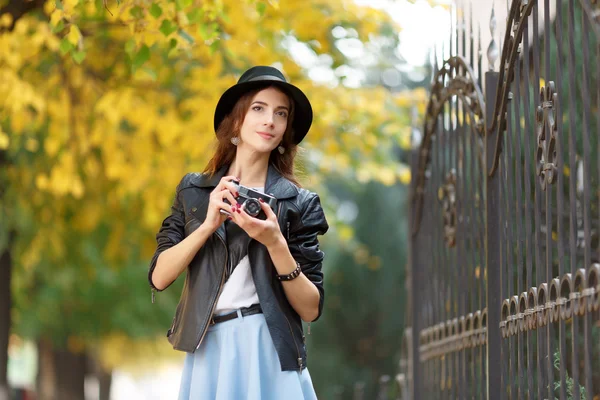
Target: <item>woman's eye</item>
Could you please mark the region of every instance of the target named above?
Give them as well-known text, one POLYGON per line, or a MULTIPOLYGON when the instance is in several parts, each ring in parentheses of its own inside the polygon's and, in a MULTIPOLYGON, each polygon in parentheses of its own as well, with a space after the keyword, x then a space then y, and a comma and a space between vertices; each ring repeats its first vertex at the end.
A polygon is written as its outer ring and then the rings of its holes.
POLYGON ((254 111, 258 111, 262 110, 262 107, 260 106, 254 106, 253 109, 254 111))
POLYGON ((287 113, 283 111, 279 112, 277 114, 282 117, 285 118, 287 117, 287 113))

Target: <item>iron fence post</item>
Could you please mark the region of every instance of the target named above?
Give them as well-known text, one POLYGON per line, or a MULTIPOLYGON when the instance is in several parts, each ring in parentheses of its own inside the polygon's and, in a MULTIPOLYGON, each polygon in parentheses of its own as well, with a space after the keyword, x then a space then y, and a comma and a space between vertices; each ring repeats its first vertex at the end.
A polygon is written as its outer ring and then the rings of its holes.
MULTIPOLYGON (((420 357, 419 340, 421 327, 420 308, 421 304, 416 297, 420 294, 419 286, 420 284, 418 244, 418 235, 409 235, 409 273, 410 286, 408 289, 408 294, 411 310, 411 320, 412 326, 411 335, 410 352, 412 356, 409 361, 411 391, 412 399, 417 400, 421 399, 420 368, 420 357)), ((418 160, 418 148, 412 153, 413 172, 418 160)), ((414 216, 414 204, 411 204, 412 213, 414 216)), ((413 181, 413 191, 417 188, 413 181)), ((413 224, 416 218, 411 218, 413 224)), ((410 231, 412 232, 412 225, 410 231)))
POLYGON ((487 330, 487 400, 501 399, 501 339, 499 326, 501 318, 501 277, 500 240, 499 234, 500 224, 499 212, 500 204, 500 173, 488 175, 493 163, 496 135, 500 134, 498 128, 490 132, 486 130, 493 124, 489 117, 494 115, 495 100, 499 73, 490 71, 485 73, 486 134, 485 143, 486 152, 485 157, 486 162, 485 207, 486 220, 485 241, 487 276, 487 309, 488 313, 487 330))

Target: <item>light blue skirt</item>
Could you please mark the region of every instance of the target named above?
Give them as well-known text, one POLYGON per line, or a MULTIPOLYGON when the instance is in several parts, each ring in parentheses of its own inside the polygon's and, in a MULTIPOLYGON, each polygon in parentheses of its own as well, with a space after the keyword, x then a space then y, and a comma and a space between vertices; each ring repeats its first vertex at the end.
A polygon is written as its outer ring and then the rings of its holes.
POLYGON ((195 353, 188 353, 185 358, 179 395, 179 400, 310 400, 317 399, 307 368, 301 372, 295 371, 281 371, 280 363, 263 314, 258 314, 242 317, 238 310, 238 318, 211 326, 208 330, 201 346, 195 353))

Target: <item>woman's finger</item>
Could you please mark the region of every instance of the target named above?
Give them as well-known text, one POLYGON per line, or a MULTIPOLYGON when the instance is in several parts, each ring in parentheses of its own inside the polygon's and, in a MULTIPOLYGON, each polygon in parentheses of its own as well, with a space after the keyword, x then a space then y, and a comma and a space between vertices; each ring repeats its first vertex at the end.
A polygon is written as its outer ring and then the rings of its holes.
POLYGON ((223 199, 227 199, 231 205, 232 206, 237 204, 237 202, 234 196, 230 191, 226 189, 223 194, 223 199))
POLYGON ((234 176, 226 176, 222 178, 221 179, 218 185, 216 186, 215 191, 218 192, 222 190, 226 187, 226 184, 233 180, 240 181, 234 176))
POLYGON ((236 197, 238 197, 239 196, 238 189, 237 185, 232 182, 225 182, 224 185, 225 188, 236 197))
POLYGON ((259 202, 263 211, 268 219, 276 219, 276 215, 270 206, 265 202, 261 199, 259 199, 259 202))
POLYGON ((237 206, 235 209, 239 221, 240 221, 241 225, 246 226, 253 223, 254 217, 251 216, 245 211, 244 206, 237 206))
POLYGON ((232 205, 228 204, 221 200, 221 201, 218 200, 214 202, 215 206, 222 210, 226 211, 230 213, 233 213, 234 211, 232 207, 233 207, 232 205))
MULTIPOLYGON (((220 191, 216 191, 212 193, 210 197, 215 201, 223 201, 224 199, 228 199, 231 203, 231 199, 227 196, 231 196, 231 192, 226 188, 220 191)), ((232 205, 235 204, 235 199, 233 199, 232 205)))
POLYGON ((246 222, 242 215, 242 210, 241 212, 239 205, 234 205, 233 208, 231 216, 232 221, 242 228, 244 230, 246 230, 246 222))

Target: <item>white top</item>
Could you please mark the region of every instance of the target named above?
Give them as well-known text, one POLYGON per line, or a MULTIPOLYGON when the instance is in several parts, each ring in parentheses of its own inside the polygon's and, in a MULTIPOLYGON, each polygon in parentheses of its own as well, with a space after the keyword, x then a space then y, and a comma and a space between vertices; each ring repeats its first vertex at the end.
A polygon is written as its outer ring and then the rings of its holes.
MULTIPOLYGON (((225 284, 216 305, 214 313, 216 315, 224 314, 244 307, 248 307, 254 304, 258 304, 259 301, 251 271, 248 255, 245 255, 234 269, 233 272, 225 284)), ((264 188, 251 188, 264 193, 264 188)))
POLYGON ((258 296, 251 272, 248 256, 246 255, 236 267, 224 286, 221 294, 217 302, 214 315, 218 315, 227 313, 243 307, 248 307, 259 302, 258 296))

